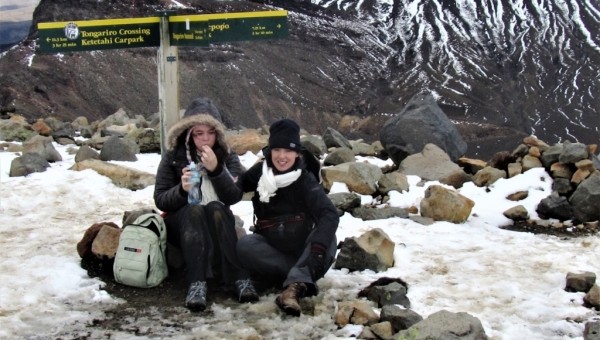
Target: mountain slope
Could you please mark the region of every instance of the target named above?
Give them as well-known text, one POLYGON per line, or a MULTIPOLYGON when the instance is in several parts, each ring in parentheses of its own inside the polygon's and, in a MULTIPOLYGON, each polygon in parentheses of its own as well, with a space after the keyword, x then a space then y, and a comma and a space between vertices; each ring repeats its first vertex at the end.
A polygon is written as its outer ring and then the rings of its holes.
MULTIPOLYGON (((241 12, 279 8, 287 9, 290 34, 287 39, 216 44, 209 47, 180 48, 180 101, 183 108, 198 94, 213 97, 221 109, 229 127, 259 127, 281 117, 296 118, 309 132, 320 133, 329 125, 353 138, 378 139, 378 131, 391 114, 397 114, 414 94, 433 91, 443 111, 454 121, 469 144, 468 155, 488 158, 495 151, 513 148, 522 136, 533 134, 550 143, 566 140, 597 144, 600 139, 599 71, 600 59, 600 5, 589 0, 465 1, 320 1, 315 2, 275 1, 264 3, 241 1, 188 1, 189 8, 172 7, 167 1, 104 1, 42 0, 34 15, 34 22, 153 16, 159 10, 174 9, 179 13, 241 12)), ((156 49, 131 49, 73 53, 62 55, 41 55, 36 52, 36 30, 32 28, 29 39, 4 54, 0 60, 0 109, 14 111, 31 119, 48 116, 70 119, 82 115, 95 119, 107 116, 122 107, 129 113, 149 116, 158 110, 156 63, 156 49)))
POLYGON ((393 1, 320 1, 321 6, 341 9, 378 26, 382 43, 394 50, 388 59, 390 83, 395 95, 403 102, 414 93, 427 90, 436 92, 447 113, 455 119, 513 127, 528 134, 535 134, 548 141, 577 140, 597 143, 599 139, 600 110, 600 3, 587 0, 551 1, 490 1, 419 1, 397 0, 393 1))

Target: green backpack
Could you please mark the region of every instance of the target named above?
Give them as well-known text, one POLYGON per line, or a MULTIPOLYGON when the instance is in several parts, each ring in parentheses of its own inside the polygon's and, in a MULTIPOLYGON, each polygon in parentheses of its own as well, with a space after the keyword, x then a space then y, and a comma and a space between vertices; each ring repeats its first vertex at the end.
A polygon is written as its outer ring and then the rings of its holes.
POLYGON ((113 266, 113 272, 115 280, 120 283, 126 285, 143 288, 149 288, 159 285, 168 275, 168 268, 166 256, 167 243, 166 232, 166 226, 161 215, 154 213, 148 213, 137 217, 131 224, 125 225, 119 238, 119 243, 113 266))

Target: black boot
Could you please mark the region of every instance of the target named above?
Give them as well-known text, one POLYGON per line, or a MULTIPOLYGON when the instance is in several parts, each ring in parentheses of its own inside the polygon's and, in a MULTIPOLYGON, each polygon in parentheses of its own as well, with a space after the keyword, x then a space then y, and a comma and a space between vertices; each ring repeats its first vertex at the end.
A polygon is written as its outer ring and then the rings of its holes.
POLYGON ((206 304, 207 284, 205 281, 196 281, 191 284, 188 291, 185 303, 187 308, 194 312, 202 311, 206 308, 206 304))
POLYGON ((256 302, 259 298, 257 293, 251 280, 249 279, 245 279, 243 280, 239 280, 235 281, 234 285, 236 297, 237 297, 238 301, 242 303, 247 302, 256 302))
POLYGON ((305 293, 307 288, 304 283, 293 283, 288 285, 284 291, 277 297, 275 301, 278 307, 283 310, 286 314, 294 316, 300 316, 301 312, 301 307, 299 301, 299 299, 303 297, 305 293))

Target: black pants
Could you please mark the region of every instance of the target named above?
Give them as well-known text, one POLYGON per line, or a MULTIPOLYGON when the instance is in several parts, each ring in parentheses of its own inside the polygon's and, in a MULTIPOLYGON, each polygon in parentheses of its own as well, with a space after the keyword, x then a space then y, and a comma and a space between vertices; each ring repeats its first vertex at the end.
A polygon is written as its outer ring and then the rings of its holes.
MULTIPOLYGON (((237 252, 241 265, 261 280, 279 284, 283 287, 296 282, 304 282, 307 286, 306 296, 310 296, 318 294, 318 288, 315 282, 322 277, 313 279, 308 268, 306 263, 307 259, 310 254, 310 241, 307 241, 301 254, 286 254, 274 248, 262 235, 255 234, 251 234, 241 237, 237 245, 237 252)), ((334 261, 337 248, 335 237, 329 246, 324 263, 324 273, 330 268, 334 261)))
POLYGON ((235 280, 249 278, 248 273, 242 269, 239 263, 236 252, 237 235, 235 229, 235 219, 230 209, 220 202, 216 201, 203 205, 187 205, 175 212, 168 214, 165 219, 167 227, 167 241, 181 250, 187 271, 187 280, 188 284, 198 281, 205 281, 209 278, 221 279, 227 284, 233 283, 235 280))

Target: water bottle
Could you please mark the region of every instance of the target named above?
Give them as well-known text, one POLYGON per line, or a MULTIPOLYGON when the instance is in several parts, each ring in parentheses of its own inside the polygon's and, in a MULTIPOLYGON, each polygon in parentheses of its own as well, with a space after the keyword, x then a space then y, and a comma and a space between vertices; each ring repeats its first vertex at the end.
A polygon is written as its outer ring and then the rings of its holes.
POLYGON ((189 181, 193 184, 189 191, 188 196, 188 204, 200 204, 201 198, 201 194, 200 187, 201 181, 200 172, 196 164, 192 161, 189 166, 192 175, 189 181))

